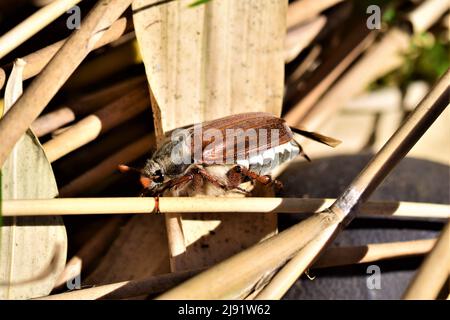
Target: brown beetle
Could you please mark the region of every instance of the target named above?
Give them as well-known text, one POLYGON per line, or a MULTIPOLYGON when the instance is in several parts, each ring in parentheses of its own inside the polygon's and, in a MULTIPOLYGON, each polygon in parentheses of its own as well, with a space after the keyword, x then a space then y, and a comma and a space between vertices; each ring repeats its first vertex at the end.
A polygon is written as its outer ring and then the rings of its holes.
MULTIPOLYGON (((233 115, 175 130, 169 133, 160 147, 152 156, 141 171, 141 182, 145 189, 145 194, 156 196, 162 195, 168 192, 177 196, 191 196, 199 194, 215 195, 229 191, 238 192, 247 192, 238 186, 244 181, 257 181, 265 185, 272 184, 280 186, 279 182, 272 180, 270 173, 276 167, 300 154, 309 160, 299 143, 295 141, 293 132, 333 147, 341 142, 317 133, 289 127, 284 120, 269 113, 256 112, 233 115)), ((121 166, 122 171, 130 170, 129 166, 121 166)))

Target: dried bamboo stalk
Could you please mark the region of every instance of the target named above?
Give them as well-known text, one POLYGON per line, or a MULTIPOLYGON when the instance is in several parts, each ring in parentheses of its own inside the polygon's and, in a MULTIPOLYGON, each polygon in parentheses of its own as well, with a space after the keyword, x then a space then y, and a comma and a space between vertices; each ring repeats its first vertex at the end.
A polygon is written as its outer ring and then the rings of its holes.
POLYGON ((97 165, 84 173, 60 189, 59 193, 60 197, 68 197, 76 195, 106 178, 113 173, 117 171, 117 165, 129 163, 148 153, 152 145, 154 145, 154 135, 147 135, 125 147, 107 158, 97 165))
POLYGON ((328 241, 328 239, 334 232, 336 228, 327 228, 320 236, 313 239, 303 247, 299 253, 298 253, 281 268, 271 280, 255 298, 255 300, 278 299, 282 298, 292 285, 304 272, 309 267, 310 261, 304 257, 307 256, 315 256, 328 241))
POLYGON ((98 107, 109 103, 114 100, 128 93, 139 84, 144 82, 144 77, 137 77, 123 81, 79 98, 74 101, 69 101, 67 106, 63 106, 55 110, 45 114, 36 119, 32 124, 31 127, 36 136, 40 137, 50 133, 67 124, 75 120, 75 116, 81 116, 92 113, 98 109, 98 107))
POLYGON ((70 127, 66 130, 47 142, 43 144, 48 160, 52 162, 92 141, 101 134, 106 132, 118 125, 130 119, 149 108, 150 104, 148 97, 148 90, 142 86, 133 90, 128 94, 97 111, 93 114, 86 117, 70 127))
POLYGON ((449 248, 450 240, 450 223, 447 223, 434 247, 423 263, 405 292, 403 298, 408 300, 429 299, 435 299, 448 279, 450 272, 450 252, 449 248))
POLYGON ((295 83, 299 81, 302 76, 311 68, 312 68, 313 64, 317 59, 322 51, 322 47, 318 45, 314 45, 311 49, 309 53, 307 55, 303 60, 288 77, 286 80, 286 84, 287 90, 289 90, 290 85, 295 86, 297 85, 295 83))
POLYGON ((327 249, 322 256, 312 266, 312 268, 324 268, 331 267, 354 264, 360 264, 389 259, 403 257, 426 254, 432 249, 436 242, 436 239, 422 239, 418 240, 384 243, 375 243, 362 246, 334 247, 327 249))
POLYGON ((38 118, 32 123, 31 128, 37 137, 41 137, 69 123, 75 120, 76 115, 73 110, 69 107, 63 106, 52 112, 46 114, 38 118))
MULTIPOLYGON (((126 70, 128 68, 142 63, 142 60, 136 39, 123 36, 124 40, 129 39, 118 45, 113 45, 107 50, 87 61, 81 65, 74 74, 67 82, 63 88, 70 92, 76 92, 82 90, 87 87, 103 82, 116 74, 126 70)), ((119 42, 123 39, 120 39, 116 42, 119 42)))
MULTIPOLYGON (((256 213, 260 212, 267 213, 275 212, 292 213, 302 213, 309 214, 324 210, 334 203, 335 199, 273 198, 260 198, 256 197, 246 198, 229 198, 207 197, 196 198, 180 197, 164 197, 159 199, 159 207, 162 213, 172 213, 176 212, 185 213, 229 212, 246 213, 256 213)), ((155 199, 151 197, 146 198, 138 197, 118 198, 65 198, 41 200, 4 200, 2 208, 3 216, 79 215, 92 214, 142 214, 155 212, 155 199)), ((366 216, 389 216, 415 218, 436 218, 445 219, 450 217, 450 206, 441 204, 406 202, 367 202, 358 210, 359 214, 366 216)))
POLYGON ((145 295, 153 294, 162 292, 176 285, 200 272, 201 270, 191 270, 154 276, 141 280, 126 281, 105 285, 98 286, 86 289, 76 290, 64 293, 52 295, 40 298, 37 300, 83 300, 106 299, 122 299, 145 295))
POLYGON ((129 79, 122 80, 109 86, 105 88, 102 88, 94 92, 84 95, 72 102, 70 102, 70 106, 78 116, 82 115, 86 115, 91 113, 100 106, 106 105, 114 100, 119 98, 129 93, 133 89, 139 86, 146 87, 146 78, 143 74, 129 79))
POLYGON ((285 41, 285 63, 289 63, 297 57, 314 39, 319 33, 325 25, 327 21, 326 17, 322 15, 315 18, 308 22, 297 27, 293 28, 287 33, 285 41))
POLYGON ((16 142, 30 126, 80 63, 92 49, 96 43, 107 29, 125 10, 130 4, 132 0, 101 0, 97 4, 89 13, 83 22, 80 28, 73 33, 39 75, 28 87, 23 94, 0 121, 0 139, 2 143, 0 150, 0 166, 2 166, 16 142))
MULTIPOLYGON (((317 128, 328 118, 354 96, 364 91, 370 83, 391 71, 397 68, 402 64, 404 59, 402 56, 409 48, 410 36, 406 31, 394 27, 385 34, 380 42, 369 50, 318 102, 316 102, 319 97, 332 83, 334 79, 324 86, 319 92, 313 94, 309 94, 287 115, 289 125, 300 125, 313 129, 317 128)), ((441 12, 440 15, 432 14, 430 9, 430 14, 424 14, 421 5, 410 13, 409 17, 417 17, 421 21, 421 25, 428 27, 434 24, 443 13, 441 6, 437 6, 436 12, 441 12)), ((432 3, 435 0, 427 0, 432 3)), ((410 20, 411 23, 416 23, 410 20)))
MULTIPOLYGON (((27 62, 23 72, 23 79, 26 80, 39 74, 56 53, 68 39, 64 39, 30 54, 21 58, 27 62)), ((106 31, 94 46, 92 50, 97 49, 110 43, 118 39, 130 29, 129 24, 130 24, 127 18, 123 17, 114 22, 106 31)), ((5 72, 11 69, 12 65, 8 65, 0 69, 0 89, 2 88, 5 82, 5 72)))
POLYGON ((81 1, 82 0, 58 0, 40 9, 9 31, 0 37, 0 59, 16 48, 52 22, 61 15, 81 1))
POLYGON ((254 287, 256 283, 260 283, 272 275, 274 271, 296 255, 312 241, 318 241, 319 245, 305 255, 301 266, 308 266, 332 240, 339 230, 354 217, 355 207, 365 201, 388 173, 405 155, 448 105, 450 70, 434 87, 405 122, 367 166, 330 208, 318 213, 280 233, 222 262, 193 278, 161 295, 159 299, 228 299, 245 297, 254 287))
MULTIPOLYGON (((341 75, 374 41, 376 36, 376 32, 370 32, 366 29, 362 27, 356 28, 356 32, 351 34, 342 44, 340 52, 337 53, 333 52, 329 57, 319 68, 308 82, 307 86, 303 91, 305 94, 302 99, 291 108, 285 117, 286 121, 291 125, 298 125, 305 116, 317 102, 320 98, 341 75)), ((298 91, 294 94, 298 96, 298 91)), ((287 97, 288 101, 291 98, 287 97)), ((294 95, 292 92, 290 96, 294 95)))
MULTIPOLYGON (((329 267, 359 263, 364 263, 408 256, 426 254, 437 240, 432 239, 421 240, 376 244, 369 244, 366 246, 362 246, 335 248, 331 248, 325 252, 323 258, 312 267, 316 268, 329 267), (362 248, 366 249, 362 256, 362 248)), ((60 299, 64 300, 87 299, 122 299, 146 294, 147 295, 163 291, 176 285, 201 271, 202 270, 194 270, 194 271, 171 273, 170 275, 154 276, 147 280, 127 281, 64 293, 41 298, 42 299, 60 299), (157 281, 161 281, 165 288, 155 288, 154 285, 157 281), (163 283, 167 280, 167 284, 163 283)), ((250 296, 245 299, 251 299, 255 297, 250 296)), ((268 297, 265 299, 273 299, 273 297, 268 297)))
MULTIPOLYGON (((303 116, 298 124, 310 128, 316 128, 322 124, 329 116, 348 101, 352 97, 360 93, 375 79, 400 66, 403 62, 402 52, 405 52, 409 46, 409 35, 405 32, 398 29, 393 29, 388 32, 379 43, 369 49, 366 53, 326 94, 320 99, 318 103, 314 104, 317 99, 317 94, 314 99, 306 108, 308 113, 302 112, 303 116)), ((323 88, 318 94, 323 93, 329 86, 334 79, 330 79, 330 83, 325 83, 323 88)), ((296 121, 300 117, 296 114, 296 121)), ((306 103, 302 101, 301 104, 306 103)))
POLYGON ((299 273, 304 272, 324 249, 332 241, 344 224, 348 224, 355 216, 355 208, 366 200, 392 168, 401 160, 443 111, 448 106, 450 71, 443 76, 410 116, 407 120, 376 155, 372 160, 330 208, 322 212, 327 212, 331 222, 322 222, 323 230, 311 238, 311 243, 299 250, 291 261, 280 271, 280 275, 273 284, 269 283, 270 288, 265 295, 273 295, 280 298, 297 278, 299 273))
MULTIPOLYGON (((436 239, 419 240, 398 242, 368 244, 364 246, 333 247, 325 251, 322 257, 310 267, 314 268, 323 268, 365 263, 373 262, 382 260, 412 256, 425 254, 429 252, 435 243, 436 239)), ((255 300, 280 299, 284 296, 291 286, 303 273, 308 266, 308 262, 304 260, 305 252, 313 254, 319 250, 323 244, 321 243, 320 239, 315 239, 302 250, 303 254, 298 254, 293 258, 278 272, 267 286, 256 296, 255 300)))
POLYGON ((287 13, 287 17, 286 24, 288 29, 317 16, 321 12, 326 9, 342 1, 343 0, 324 0, 320 1, 314 0, 298 0, 289 4, 287 13))
POLYGON ((407 17, 412 26, 414 33, 420 33, 425 31, 431 27, 446 11, 450 9, 450 5, 448 1, 434 0, 427 0, 422 3, 414 10, 410 13, 407 17))

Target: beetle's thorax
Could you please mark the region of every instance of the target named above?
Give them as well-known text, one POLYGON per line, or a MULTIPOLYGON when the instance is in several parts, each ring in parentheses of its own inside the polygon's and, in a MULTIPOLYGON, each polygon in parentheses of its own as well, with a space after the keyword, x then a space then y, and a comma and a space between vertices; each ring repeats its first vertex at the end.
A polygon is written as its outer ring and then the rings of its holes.
POLYGON ((176 150, 180 148, 179 143, 181 142, 177 141, 166 140, 157 151, 153 154, 152 158, 147 161, 146 165, 143 170, 143 173, 151 177, 157 170, 161 170, 164 175, 170 178, 173 178, 183 174, 190 165, 190 163, 182 163, 177 156, 178 151, 176 150))

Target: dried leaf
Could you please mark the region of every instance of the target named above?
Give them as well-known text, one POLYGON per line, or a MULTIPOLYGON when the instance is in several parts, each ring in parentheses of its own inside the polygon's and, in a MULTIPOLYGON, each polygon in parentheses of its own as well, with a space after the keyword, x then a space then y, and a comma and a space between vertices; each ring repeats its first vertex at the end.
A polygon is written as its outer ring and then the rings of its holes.
MULTIPOLYGON (((286 28, 287 1, 271 0, 242 1, 238 0, 215 0, 190 8, 191 0, 164 2, 153 0, 139 0, 133 2, 135 30, 153 97, 152 105, 157 136, 178 127, 243 112, 262 111, 280 115, 283 92, 284 68, 284 43, 286 28)), ((276 215, 233 215, 210 214, 202 216, 183 215, 183 219, 169 214, 167 224, 172 261, 172 270, 181 270, 199 268, 213 264, 275 233, 276 229, 276 215)))
MULTIPOLYGON (((14 217, 4 218, 0 231, 0 299, 23 299, 41 296, 49 294, 59 273, 63 270, 66 258, 67 240, 65 229, 62 219, 57 216, 50 217, 14 217)), ((50 165, 38 140, 29 129, 15 146, 2 168, 1 194, 3 199, 28 199, 51 198, 56 197, 58 193, 56 182, 50 165)), ((21 72, 24 65, 19 61, 15 65, 5 91, 5 108, 6 112, 22 93, 22 79, 21 72)))

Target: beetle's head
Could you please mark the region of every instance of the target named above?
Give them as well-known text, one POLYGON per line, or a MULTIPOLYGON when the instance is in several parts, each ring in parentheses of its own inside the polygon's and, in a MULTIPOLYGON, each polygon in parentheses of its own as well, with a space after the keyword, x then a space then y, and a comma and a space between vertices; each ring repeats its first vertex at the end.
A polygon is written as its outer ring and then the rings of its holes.
POLYGON ((153 191, 160 187, 164 181, 164 170, 157 162, 150 159, 147 162, 144 168, 141 170, 129 167, 125 165, 119 165, 119 170, 122 172, 135 172, 140 174, 140 181, 145 190, 153 191))
POLYGON ((159 163, 151 159, 147 161, 147 162, 144 168, 142 169, 141 174, 140 181, 143 186, 148 189, 153 190, 160 186, 164 181, 165 176, 164 175, 165 170, 161 166, 159 163))

